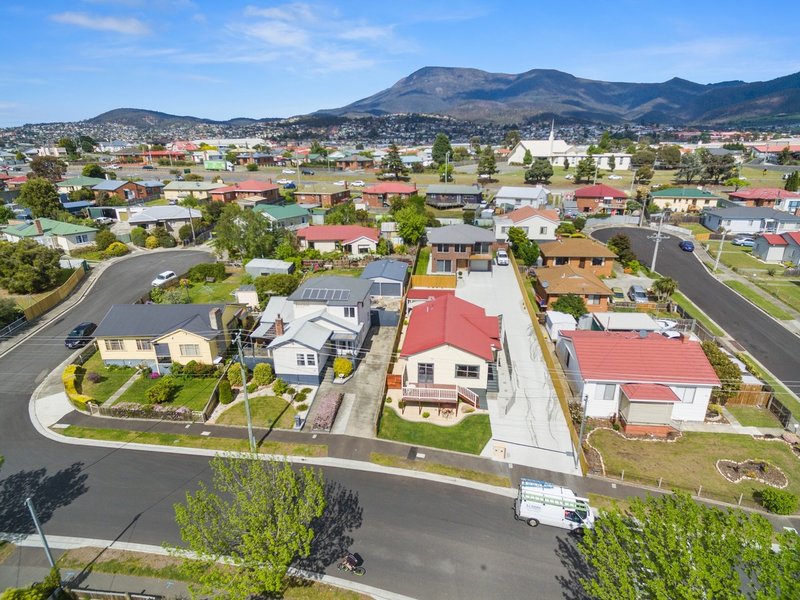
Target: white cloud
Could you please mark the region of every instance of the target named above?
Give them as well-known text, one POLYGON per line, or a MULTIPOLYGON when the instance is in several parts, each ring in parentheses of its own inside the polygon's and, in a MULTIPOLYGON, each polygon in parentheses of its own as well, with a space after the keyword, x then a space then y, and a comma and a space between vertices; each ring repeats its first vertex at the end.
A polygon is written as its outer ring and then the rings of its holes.
POLYGON ((393 26, 356 26, 338 34, 338 38, 345 40, 383 40, 393 36, 393 26))
POLYGON ((90 15, 86 13, 72 12, 66 12, 57 14, 51 16, 52 20, 60 23, 78 26, 89 29, 114 32, 125 35, 142 36, 150 33, 150 29, 141 21, 132 17, 122 17, 124 18, 105 16, 103 17, 90 15))
POLYGON ((304 3, 292 3, 270 8, 261 8, 253 6, 246 7, 244 13, 246 17, 259 17, 276 20, 297 22, 300 21, 310 23, 318 22, 317 14, 320 10, 315 10, 311 5, 304 3))

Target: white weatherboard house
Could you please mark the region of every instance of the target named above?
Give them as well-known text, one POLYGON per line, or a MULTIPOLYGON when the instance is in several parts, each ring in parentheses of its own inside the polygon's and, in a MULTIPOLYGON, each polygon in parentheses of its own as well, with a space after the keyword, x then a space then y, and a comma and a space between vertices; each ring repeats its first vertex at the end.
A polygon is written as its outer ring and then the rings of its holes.
POLYGON ((557 239, 556 230, 561 222, 557 210, 539 209, 528 206, 524 206, 504 215, 494 216, 495 236, 498 242, 506 242, 508 238, 508 231, 512 226, 521 229, 525 232, 528 239, 539 242, 544 241, 553 241, 557 239))
POLYGON ((731 234, 781 233, 793 231, 800 231, 800 217, 770 208, 760 207, 737 207, 731 208, 706 209, 701 216, 701 224, 712 231, 719 231, 724 230, 731 234))
POLYGON ((317 385, 321 380, 326 366, 335 356, 346 356, 356 363, 370 327, 370 281, 340 276, 325 276, 306 280, 291 296, 270 298, 258 325, 250 335, 253 351, 252 362, 271 361, 276 376, 290 383, 317 385))
POLYGON ((509 205, 514 208, 519 208, 523 206, 530 206, 534 208, 540 208, 547 204, 549 190, 542 186, 539 185, 531 187, 501 186, 494 198, 495 206, 509 205))
POLYGON ((578 331, 562 331, 556 345, 556 352, 566 373, 568 381, 575 395, 586 402, 586 415, 590 417, 618 417, 627 431, 663 435, 677 428, 677 421, 703 421, 713 388, 719 386, 720 382, 699 343, 682 336, 678 339, 669 339, 656 333, 638 332, 578 331))

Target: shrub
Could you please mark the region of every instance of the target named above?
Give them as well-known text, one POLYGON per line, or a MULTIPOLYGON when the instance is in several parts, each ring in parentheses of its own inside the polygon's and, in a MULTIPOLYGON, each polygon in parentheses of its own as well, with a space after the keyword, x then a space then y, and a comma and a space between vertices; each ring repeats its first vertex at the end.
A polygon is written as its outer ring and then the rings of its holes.
POLYGON ((232 390, 230 382, 226 379, 222 379, 219 384, 218 390, 218 394, 219 402, 224 405, 230 404, 233 398, 232 390))
POLYGON ((178 233, 179 239, 184 240, 191 240, 194 230, 192 225, 187 223, 179 228, 178 233))
POLYGON ((194 360, 191 360, 184 365, 177 363, 173 363, 171 370, 172 374, 177 375, 212 376, 216 374, 218 370, 218 366, 200 363, 194 360))
POLYGON ((146 230, 140 227, 135 227, 131 229, 130 235, 132 243, 140 247, 144 247, 146 240, 146 230))
POLYGON ((390 397, 386 397, 385 402, 386 404, 390 404, 392 403, 392 399, 390 397))
POLYGON ((307 398, 307 394, 301 391, 296 393, 293 398, 293 401, 297 403, 301 403, 305 401, 307 398))
POLYGON ((225 268, 225 264, 221 262, 216 262, 214 263, 201 263, 190 268, 187 274, 188 279, 193 282, 204 282, 207 278, 212 277, 218 280, 224 279, 226 273, 225 268))
POLYGON ((302 403, 302 404, 297 405, 296 409, 299 413, 308 409, 308 405, 306 403, 302 403))
POLYGON ((724 405, 730 397, 734 396, 740 388, 742 379, 741 371, 725 353, 720 348, 714 341, 704 341, 701 345, 704 352, 716 374, 722 383, 721 388, 714 388, 711 395, 711 399, 715 404, 724 405))
POLYGON ((176 247, 177 243, 175 239, 171 235, 167 234, 167 235, 158 237, 158 245, 163 248, 172 248, 176 247))
POLYGON ((85 377, 89 382, 94 383, 98 383, 103 380, 102 379, 101 375, 95 372, 88 372, 85 377))
POLYGON ((297 393, 296 389, 292 387, 288 387, 285 393, 289 395, 289 396, 293 398, 295 397, 297 393))
POLYGON ((168 375, 159 379, 156 384, 145 392, 145 398, 148 404, 162 404, 172 401, 180 386, 173 376, 168 375))
POLYGON ((401 409, 404 409, 405 406, 405 402, 402 400, 401 399, 398 403, 398 407, 401 409))
POLYGON ((768 487, 761 489, 758 493, 762 505, 770 512, 783 515, 793 514, 798 508, 798 497, 789 491, 768 487))
POLYGON ((127 245, 119 241, 115 241, 108 246, 102 253, 104 257, 111 258, 123 256, 129 253, 130 251, 127 245))
POLYGON ((155 249, 159 247, 159 239, 155 236, 151 235, 146 238, 144 246, 148 249, 155 249))
POLYGON ((334 374, 338 377, 348 377, 353 371, 353 366, 351 362, 348 358, 342 357, 337 357, 334 361, 334 374))
POLYGON ((302 389, 301 392, 307 395, 311 393, 312 391, 312 389, 310 387, 306 387, 302 389))
POLYGON ((707 407, 707 411, 716 415, 718 415, 722 414, 722 408, 719 404, 710 403, 707 407))
POLYGON ((230 367, 227 372, 227 378, 230 383, 232 387, 241 387, 243 384, 242 374, 242 370, 239 364, 234 363, 230 367))
POLYGON ((94 399, 92 397, 79 393, 76 388, 76 382, 78 370, 82 368, 75 364, 71 364, 66 367, 62 374, 62 381, 64 385, 67 396, 79 409, 84 410, 86 409, 86 403, 94 399))
POLYGON ((101 229, 96 233, 95 240, 95 244, 96 250, 100 251, 104 251, 112 244, 117 241, 116 237, 110 230, 106 229, 101 229))
POLYGON ((427 411, 426 411, 422 413, 422 417, 426 419, 430 417, 430 413, 427 411))
POLYGON ((475 408, 473 407, 465 407, 464 409, 463 407, 462 413, 467 414, 471 413, 475 411, 475 408))
POLYGON ((252 380, 258 387, 270 385, 274 380, 274 373, 272 367, 269 363, 260 363, 254 366, 252 380))
POLYGON ((774 267, 768 267, 766 271, 768 276, 773 277, 776 273, 776 268, 774 267))
POLYGON ((252 393, 256 391, 259 386, 254 382, 248 383, 247 390, 248 393, 252 393))
POLYGON ((253 163, 248 163, 245 168, 249 172, 251 172, 258 171, 259 167, 257 164, 253 163))
POLYGON ((287 390, 289 386, 286 382, 279 378, 274 380, 272 389, 274 394, 278 396, 282 396, 287 390))

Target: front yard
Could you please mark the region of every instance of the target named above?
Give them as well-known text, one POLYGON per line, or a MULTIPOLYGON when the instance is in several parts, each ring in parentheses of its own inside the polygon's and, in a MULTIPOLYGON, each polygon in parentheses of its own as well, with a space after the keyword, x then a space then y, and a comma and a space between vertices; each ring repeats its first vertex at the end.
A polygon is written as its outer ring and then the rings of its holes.
POLYGON ((384 407, 378 434, 379 438, 392 440, 406 443, 474 454, 479 455, 491 438, 491 429, 489 416, 485 414, 473 415, 465 418, 457 424, 452 426, 440 426, 429 423, 413 423, 405 420, 396 414, 395 409, 384 407))
MULTIPOLYGON (((275 396, 257 396, 249 398, 253 426, 271 429, 292 429, 294 425, 294 418, 297 412, 290 403, 283 399, 275 396)), ((244 403, 238 402, 228 408, 216 419, 216 423, 222 425, 232 425, 243 426, 247 424, 244 403)))
POLYGON ((781 424, 775 416, 767 409, 754 406, 738 405, 727 404, 725 407, 739 422, 742 426, 767 427, 781 427, 781 424))
POLYGON ((209 283, 192 283, 188 289, 188 295, 191 303, 195 304, 218 303, 228 303, 234 301, 232 292, 240 286, 245 273, 242 268, 226 271, 226 277, 222 280, 209 283))
POLYGON ((793 320, 793 315, 784 310, 769 300, 765 298, 749 285, 737 280, 727 280, 722 282, 735 291, 778 320, 793 320))
POLYGON ((696 494, 701 487, 700 495, 731 503, 737 503, 743 493, 743 504, 757 506, 752 492, 765 488, 765 484, 749 479, 736 483, 729 482, 716 470, 716 462, 721 459, 740 462, 753 459, 766 461, 781 469, 788 478, 789 483, 786 489, 795 494, 800 494, 800 460, 785 442, 779 441, 758 440, 746 435, 691 432, 685 432, 676 442, 662 442, 626 439, 612 430, 600 429, 592 432, 589 442, 602 456, 607 476, 620 477, 624 470, 624 481, 634 481, 656 487, 661 477, 663 489, 679 488, 696 494))
POLYGON ((134 367, 119 367, 110 369, 104 365, 99 352, 95 352, 82 366, 83 372, 78 374, 76 385, 77 391, 93 398, 96 403, 101 404, 108 400, 121 386, 131 378, 136 371, 134 367), (95 378, 100 378, 93 382, 95 378))
MULTIPOLYGON (((191 410, 202 411, 207 403, 216 384, 218 377, 180 376, 173 376, 174 380, 178 382, 181 387, 169 405, 175 408, 183 406, 191 410)), ((152 379, 148 377, 142 377, 134 382, 118 400, 118 404, 128 402, 142 404, 147 404, 145 392, 158 382, 158 379, 152 379)))

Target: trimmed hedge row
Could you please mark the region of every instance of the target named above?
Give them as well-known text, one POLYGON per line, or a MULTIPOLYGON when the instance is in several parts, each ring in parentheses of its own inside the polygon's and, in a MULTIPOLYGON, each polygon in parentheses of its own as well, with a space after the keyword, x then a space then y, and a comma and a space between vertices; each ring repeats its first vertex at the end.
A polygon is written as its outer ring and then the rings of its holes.
POLYGON ((76 364, 71 364, 66 367, 62 374, 62 380, 67 396, 74 405, 81 410, 86 410, 86 404, 94 398, 77 392, 76 385, 77 375, 82 372, 82 367, 76 364))

